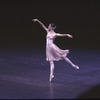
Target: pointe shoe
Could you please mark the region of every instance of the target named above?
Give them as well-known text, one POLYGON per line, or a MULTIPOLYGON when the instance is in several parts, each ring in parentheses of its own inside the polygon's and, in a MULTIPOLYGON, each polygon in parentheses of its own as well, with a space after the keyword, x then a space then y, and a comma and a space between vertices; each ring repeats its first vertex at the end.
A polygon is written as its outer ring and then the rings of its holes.
POLYGON ((50 75, 50 77, 49 81, 51 82, 52 78, 54 78, 54 75, 50 75))
POLYGON ((80 68, 76 65, 72 66, 76 69, 78 69, 80 68))

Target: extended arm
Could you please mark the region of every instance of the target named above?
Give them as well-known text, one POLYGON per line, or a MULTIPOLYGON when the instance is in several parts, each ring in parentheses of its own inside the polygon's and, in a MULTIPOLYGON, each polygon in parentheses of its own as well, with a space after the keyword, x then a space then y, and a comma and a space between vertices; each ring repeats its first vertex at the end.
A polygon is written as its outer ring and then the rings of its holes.
POLYGON ((36 22, 36 21, 47 31, 48 31, 48 27, 47 29, 46 27, 42 22, 37 19, 33 19, 32 21, 36 22))
POLYGON ((68 36, 69 38, 73 38, 73 36, 69 34, 61 34, 57 33, 56 36, 68 36))

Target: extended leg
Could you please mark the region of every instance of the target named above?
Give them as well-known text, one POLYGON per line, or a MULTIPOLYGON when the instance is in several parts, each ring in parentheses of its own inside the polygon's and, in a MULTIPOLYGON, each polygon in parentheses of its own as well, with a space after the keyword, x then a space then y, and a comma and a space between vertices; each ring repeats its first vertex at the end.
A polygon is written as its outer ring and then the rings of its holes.
POLYGON ((79 69, 79 67, 71 62, 67 57, 64 57, 64 60, 72 66, 77 69, 79 69))
POLYGON ((54 76, 53 74, 54 70, 54 62, 52 61, 50 61, 50 77, 49 81, 51 81, 54 76))

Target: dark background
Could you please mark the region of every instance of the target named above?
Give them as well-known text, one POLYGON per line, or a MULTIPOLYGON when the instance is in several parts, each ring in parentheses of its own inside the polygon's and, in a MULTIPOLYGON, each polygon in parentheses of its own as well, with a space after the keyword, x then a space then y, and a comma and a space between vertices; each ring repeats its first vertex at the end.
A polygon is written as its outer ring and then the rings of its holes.
POLYGON ((42 21, 47 27, 49 23, 55 23, 57 27, 55 31, 55 32, 62 33, 69 33, 73 35, 73 39, 70 39, 66 37, 57 37, 55 40, 55 42, 59 47, 64 49, 69 48, 86 48, 99 49, 100 37, 100 28, 99 30, 100 24, 100 1, 98 0, 0 0, 0 47, 2 48, 27 47, 37 47, 37 48, 41 47, 45 47, 46 37, 45 39, 46 34, 45 30, 37 23, 33 23, 32 20, 33 18, 37 18, 41 21, 42 21))

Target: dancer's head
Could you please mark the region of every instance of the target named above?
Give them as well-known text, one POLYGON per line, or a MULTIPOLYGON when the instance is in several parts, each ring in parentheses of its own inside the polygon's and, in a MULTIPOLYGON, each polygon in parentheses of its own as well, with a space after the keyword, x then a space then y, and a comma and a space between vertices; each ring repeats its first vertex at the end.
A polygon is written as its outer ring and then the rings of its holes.
POLYGON ((50 30, 55 30, 56 26, 54 25, 56 24, 50 23, 48 27, 49 30, 52 31, 50 30))

